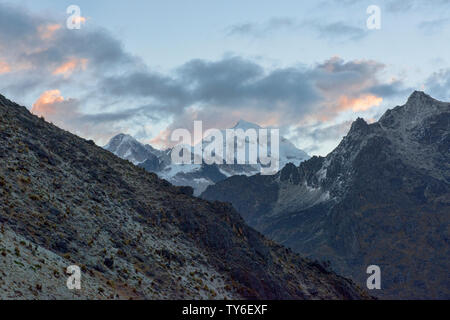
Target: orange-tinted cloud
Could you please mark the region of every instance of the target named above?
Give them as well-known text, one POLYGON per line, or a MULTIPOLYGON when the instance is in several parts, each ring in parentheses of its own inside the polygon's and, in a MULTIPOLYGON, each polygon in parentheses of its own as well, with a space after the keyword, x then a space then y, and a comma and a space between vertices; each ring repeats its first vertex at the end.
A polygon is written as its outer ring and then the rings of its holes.
POLYGON ((33 105, 31 112, 38 116, 43 116, 45 120, 51 122, 60 127, 73 133, 81 136, 87 139, 94 139, 101 144, 105 144, 113 134, 117 134, 117 132, 127 132, 129 128, 113 123, 100 123, 82 112, 80 109, 79 101, 73 98, 63 97, 59 90, 49 90, 42 93, 33 105))
POLYGON ((55 33, 63 27, 59 24, 49 24, 47 25, 42 25, 38 27, 38 31, 39 35, 42 40, 48 40, 52 39, 55 33))
POLYGON ((81 17, 75 17, 72 19, 73 23, 76 23, 85 24, 87 20, 85 17, 79 16, 81 17))
POLYGON ((87 65, 88 60, 86 59, 78 59, 74 58, 64 63, 55 69, 52 74, 55 75, 62 75, 65 77, 69 77, 74 71, 79 70, 85 70, 87 65))
POLYGON ((356 112, 363 112, 368 110, 374 107, 380 106, 383 101, 383 98, 372 94, 364 94, 354 97, 347 95, 342 95, 335 97, 330 95, 324 109, 320 108, 315 112, 308 115, 305 115, 300 123, 297 123, 297 125, 301 125, 305 123, 313 122, 318 120, 322 122, 328 122, 333 120, 339 113, 351 110, 351 111, 356 112))
POLYGON ((59 90, 48 90, 43 93, 33 105, 31 112, 36 115, 41 116, 46 116, 53 115, 57 113, 57 109, 55 107, 55 103, 64 102, 64 98, 61 94, 59 90))
POLYGON ((10 65, 5 62, 0 61, 0 74, 8 73, 12 70, 11 69, 10 65))
POLYGON ((367 94, 356 98, 348 97, 344 95, 339 98, 338 105, 338 110, 340 111, 351 110, 355 112, 366 111, 374 107, 381 105, 383 98, 371 94, 367 94))

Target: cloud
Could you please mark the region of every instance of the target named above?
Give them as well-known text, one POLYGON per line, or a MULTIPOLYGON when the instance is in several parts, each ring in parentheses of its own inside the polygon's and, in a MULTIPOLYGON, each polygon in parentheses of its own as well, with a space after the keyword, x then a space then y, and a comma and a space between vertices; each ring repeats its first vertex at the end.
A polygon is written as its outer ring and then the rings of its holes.
POLYGON ((408 96, 414 89, 411 87, 405 87, 402 81, 401 81, 397 79, 391 79, 391 80, 384 83, 380 83, 372 86, 370 88, 370 92, 371 92, 375 95, 385 97, 385 98, 397 96, 408 96))
POLYGON ((39 35, 42 40, 49 40, 53 38, 56 32, 62 28, 63 27, 59 24, 49 24, 45 25, 42 25, 38 26, 38 31, 39 35))
POLYGON ((331 121, 344 112, 361 113, 380 106, 384 97, 391 97, 405 90, 401 82, 380 80, 380 76, 385 69, 385 65, 372 60, 358 60, 346 61, 338 57, 334 57, 314 66, 280 68, 268 71, 256 62, 238 57, 229 57, 218 61, 192 60, 177 68, 171 76, 154 73, 150 71, 142 71, 106 79, 101 83, 102 91, 109 95, 124 98, 138 97, 152 102, 141 110, 141 114, 158 114, 171 119, 169 130, 165 130, 152 141, 161 143, 169 137, 168 132, 174 129, 182 127, 189 129, 194 120, 202 119, 207 127, 230 127, 239 117, 264 125, 281 126, 299 126, 308 121, 331 121))
POLYGON ((351 110, 355 112, 362 111, 367 111, 373 107, 380 106, 384 99, 371 94, 367 94, 365 95, 361 95, 360 97, 356 97, 350 98, 344 95, 339 98, 338 105, 338 110, 351 110))
POLYGON ((46 120, 74 133, 100 141, 105 141, 118 132, 123 132, 129 129, 130 124, 127 121, 136 116, 139 112, 140 107, 128 110, 113 112, 105 112, 94 114, 86 114, 81 107, 81 103, 78 99, 68 98, 64 98, 58 89, 44 91, 35 102, 31 110, 33 114, 44 117, 46 120))
POLYGON ((429 20, 421 22, 418 26, 422 30, 427 33, 432 33, 441 32, 446 26, 450 24, 450 18, 441 18, 439 19, 429 20))
POLYGON ((11 69, 10 65, 5 62, 1 61, 0 62, 0 74, 8 73, 12 70, 11 69))
POLYGON ((391 0, 386 2, 386 8, 388 11, 395 12, 404 12, 408 11, 412 9, 416 6, 418 2, 413 0, 408 1, 400 0, 391 0))
MULTIPOLYGON (((450 4, 450 0, 385 0, 380 0, 373 4, 382 6, 386 11, 393 13, 404 13, 413 10, 418 10, 422 8, 429 8, 433 9, 438 8, 439 11, 441 6, 445 8, 450 4)), ((359 0, 328 0, 320 2, 322 7, 331 5, 346 6, 351 6, 358 5, 367 6, 372 3, 363 2, 359 0)))
POLYGON ((270 34, 275 31, 283 30, 296 29, 299 27, 297 22, 295 19, 287 17, 275 17, 263 23, 252 23, 250 22, 238 24, 233 25, 226 28, 228 36, 243 36, 264 37, 270 34))
POLYGON ((233 25, 226 28, 226 32, 227 36, 242 36, 260 38, 266 37, 277 31, 297 31, 307 29, 315 31, 319 37, 331 40, 351 40, 356 41, 361 39, 368 35, 368 33, 366 29, 355 26, 343 21, 336 21, 328 23, 324 23, 317 20, 309 20, 299 21, 293 18, 285 17, 276 17, 262 23, 255 23, 249 22, 233 25))
MULTIPOLYGON (((68 81, 56 84, 52 78, 47 76, 52 74, 65 76, 67 78, 73 73, 77 71, 91 77, 117 71, 123 68, 140 68, 140 60, 126 52, 120 42, 103 29, 84 26, 79 30, 70 30, 62 26, 62 22, 56 19, 30 13, 22 7, 0 3, 0 57, 8 62, 14 75, 9 76, 7 83, 3 83, 3 89, 15 88, 19 91, 26 87, 25 93, 36 93, 46 87, 53 87, 74 84, 68 81), (85 68, 88 60, 90 64, 90 69, 85 68), (39 81, 29 81, 33 78, 39 79, 39 81)), ((65 16, 60 19, 65 22, 65 16)))
POLYGON ((334 125, 318 128, 313 129, 309 134, 312 139, 317 142, 332 141, 337 138, 341 138, 347 134, 351 127, 352 121, 344 121, 344 122, 334 125))
POLYGON ((425 84, 425 90, 431 94, 434 97, 443 101, 448 101, 450 96, 450 69, 443 69, 433 73, 426 81, 425 84))
MULTIPOLYGON (((339 7, 351 7, 355 6, 367 8, 367 6, 372 4, 380 6, 383 12, 395 14, 402 14, 410 12, 414 10, 424 15, 424 10, 431 11, 436 11, 440 13, 444 10, 448 9, 450 4, 450 0, 380 0, 371 2, 358 0, 324 0, 319 3, 319 8, 329 8, 330 6, 339 7)), ((356 10, 360 10, 357 7, 356 10)))
POLYGON ((65 100, 60 91, 55 89, 56 90, 49 90, 42 93, 41 95, 33 105, 31 112, 36 115, 45 117, 51 120, 59 120, 60 117, 72 117, 77 114, 77 105, 76 101, 72 99, 68 100, 65 100))
POLYGON ((190 84, 190 92, 195 101, 203 104, 221 106, 229 109, 233 109, 245 107, 256 108, 260 111, 276 108, 289 108, 295 105, 299 113, 307 109, 310 104, 318 99, 313 85, 308 78, 308 71, 300 68, 281 68, 268 72, 261 66, 254 62, 237 57, 233 57, 213 62, 198 60, 190 61, 178 69, 179 75, 185 85, 190 84), (301 100, 302 105, 298 105, 301 100))
POLYGON ((244 36, 251 35, 256 37, 260 37, 262 34, 260 27, 256 25, 253 23, 243 23, 239 24, 236 24, 231 26, 227 28, 227 35, 230 36, 237 36, 235 35, 244 36))
POLYGON ((434 8, 432 9, 438 8, 442 6, 446 6, 450 5, 450 0, 410 0, 406 1, 402 0, 385 0, 385 5, 387 10, 391 12, 400 13, 404 13, 408 11, 415 10, 421 8, 434 8))
POLYGON ((25 12, 23 8, 3 3, 0 3, 0 43, 7 43, 10 45, 14 45, 23 41, 23 40, 30 41, 37 36, 37 27, 42 24, 44 24, 44 20, 34 16, 32 16, 25 12))
MULTIPOLYGON (((114 75, 141 70, 143 64, 140 59, 133 56, 124 50, 122 43, 104 29, 85 25, 79 30, 70 30, 65 27, 66 16, 52 17, 31 13, 25 8, 0 2, 0 61, 1 93, 22 104, 29 105, 33 104, 34 111, 43 113, 50 120, 62 127, 85 137, 97 137, 106 135, 98 134, 94 129, 112 134, 124 127, 124 123, 134 116, 124 114, 124 110, 135 111, 139 101, 132 102, 131 106, 118 103, 106 95, 102 95, 96 83, 114 75), (61 92, 77 97, 76 100, 62 98, 61 92), (59 97, 55 101, 45 102, 52 97, 59 97), (100 106, 105 106, 103 111, 98 110, 100 106), (55 94, 57 89, 60 97, 55 94), (115 118, 115 122, 108 120, 115 118)), ((152 119, 152 115, 148 114, 145 119, 152 119)), ((139 113, 135 112, 134 117, 138 117, 139 113)))
POLYGON ((336 142, 340 141, 348 132, 351 128, 352 120, 346 120, 332 125, 322 122, 302 126, 295 129, 293 134, 294 138, 293 141, 297 142, 307 153, 312 155, 317 154, 326 154, 336 146, 336 142))
POLYGON ((179 81, 168 76, 148 71, 136 71, 130 73, 104 78, 101 83, 102 92, 109 95, 136 97, 151 97, 162 102, 162 104, 168 108, 172 105, 176 105, 178 106, 183 103, 189 103, 189 97, 187 91, 179 81))
POLYGON ((72 22, 74 24, 85 24, 87 20, 85 17, 79 16, 77 17, 73 17, 72 22))
POLYGON ((322 24, 315 22, 310 25, 315 28, 318 32, 320 37, 335 40, 335 39, 346 40, 359 40, 363 38, 368 35, 367 29, 362 28, 353 26, 341 21, 328 24, 322 24))
POLYGON ((141 108, 135 108, 127 110, 115 112, 104 112, 96 114, 87 114, 82 111, 79 100, 70 98, 66 100, 58 89, 48 90, 42 93, 33 105, 31 112, 36 115, 44 117, 48 120, 66 127, 70 123, 76 123, 85 122, 103 124, 126 120, 139 113, 141 108))
POLYGON ((87 65, 88 61, 87 59, 83 59, 73 58, 59 66, 54 70, 52 74, 55 75, 63 75, 64 77, 68 77, 75 71, 82 71, 86 70, 87 65))
POLYGON ((324 94, 330 94, 335 95, 343 91, 357 92, 365 90, 371 90, 378 87, 380 84, 389 85, 381 82, 376 77, 387 67, 383 64, 373 60, 357 60, 345 61, 339 57, 333 57, 318 65, 314 71, 314 75, 317 79, 317 85, 324 94))
MULTIPOLYGON (((237 56, 212 61, 201 59, 190 60, 166 74, 153 71, 138 58, 125 51, 121 42, 104 30, 85 25, 79 31, 56 27, 59 22, 32 14, 18 7, 0 4, 0 44, 8 43, 8 47, 0 45, 0 56, 8 73, 2 75, 2 93, 21 99, 28 97, 33 103, 32 111, 68 130, 87 138, 104 139, 122 131, 138 133, 152 131, 151 137, 162 143, 167 143, 168 132, 174 128, 189 128, 195 119, 204 120, 205 129, 213 127, 221 128, 230 127, 241 118, 264 125, 294 128, 316 121, 335 121, 343 113, 360 113, 379 106, 384 96, 394 96, 405 89, 402 83, 384 80, 385 64, 370 60, 345 60, 336 56, 315 65, 285 67, 268 70, 257 62, 237 56), (164 126, 155 133, 153 127, 164 126)), ((298 24, 293 20, 286 18, 273 19, 257 27, 264 32, 294 27, 298 24)), ((353 37, 357 34, 347 29, 347 37, 353 37)))
POLYGON ((260 112, 266 112, 277 108, 281 113, 283 109, 293 111, 293 115, 302 115, 318 98, 313 85, 308 78, 307 70, 292 68, 278 69, 271 72, 266 72, 263 67, 254 62, 237 57, 233 57, 216 61, 194 60, 188 62, 177 69, 173 77, 164 76, 150 72, 129 74, 122 77, 108 78, 102 84, 103 91, 110 95, 133 96, 145 97, 159 103, 158 111, 177 115, 194 105, 204 110, 211 109, 226 109, 228 113, 233 110, 250 109, 260 112), (293 105, 296 109, 294 114, 293 105))

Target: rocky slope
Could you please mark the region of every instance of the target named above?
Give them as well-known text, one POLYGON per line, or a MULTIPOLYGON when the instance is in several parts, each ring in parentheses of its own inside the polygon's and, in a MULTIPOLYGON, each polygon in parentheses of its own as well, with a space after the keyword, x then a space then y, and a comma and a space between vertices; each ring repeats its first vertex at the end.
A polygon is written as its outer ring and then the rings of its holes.
POLYGON ((0 299, 173 299, 253 298, 268 299, 360 299, 369 297, 351 282, 328 271, 316 262, 304 259, 287 249, 272 242, 245 225, 241 217, 227 204, 202 200, 190 196, 188 190, 174 186, 97 146, 91 141, 86 141, 56 127, 30 114, 28 110, 0 96, 0 299), (64 270, 70 265, 78 265, 82 272, 81 291, 69 291, 66 287, 67 276, 64 270))
POLYGON ((350 131, 337 148, 326 157, 314 157, 298 166, 288 165, 275 176, 233 177, 208 188, 203 194, 202 198, 231 202, 249 224, 268 236, 300 253, 317 259, 328 260, 337 272, 352 278, 363 286, 367 278, 365 271, 368 265, 379 265, 382 271, 382 290, 371 293, 388 298, 450 298, 449 256, 450 198, 450 104, 437 101, 422 92, 414 92, 406 104, 387 111, 378 122, 369 125, 362 119, 355 120, 350 131))
MULTIPOLYGON (((193 188, 195 195, 200 195, 207 187, 234 175, 245 175, 250 176, 259 173, 261 169, 259 164, 237 164, 231 165, 221 164, 217 165, 197 164, 172 164, 171 155, 172 149, 168 149, 163 151, 156 149, 147 144, 142 144, 132 137, 124 134, 118 134, 110 140, 104 148, 109 151, 122 158, 128 160, 150 172, 154 172, 160 177, 177 186, 189 186, 193 188)), ((288 163, 293 163, 297 165, 310 158, 305 152, 295 147, 290 141, 283 137, 280 137, 280 160, 279 167, 282 168, 288 163)), ((231 129, 240 129, 244 130, 253 129, 257 130, 262 129, 259 125, 241 120, 231 129)), ((245 145, 241 146, 244 150, 248 150, 250 142, 246 140, 245 145)), ((210 143, 203 142, 203 149, 210 143)), ((226 137, 225 130, 221 130, 222 135, 226 137)), ((226 143, 224 143, 223 149, 226 150, 226 143)))

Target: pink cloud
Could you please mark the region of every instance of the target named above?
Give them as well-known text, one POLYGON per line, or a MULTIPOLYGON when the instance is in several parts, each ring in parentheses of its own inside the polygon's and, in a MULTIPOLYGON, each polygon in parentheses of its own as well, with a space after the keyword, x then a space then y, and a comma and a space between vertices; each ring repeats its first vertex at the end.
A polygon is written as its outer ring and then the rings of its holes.
POLYGON ((8 73, 11 72, 11 67, 8 63, 0 61, 0 74, 8 73))
POLYGON ((62 28, 63 27, 59 24, 45 24, 47 25, 42 25, 38 26, 38 33, 41 39, 44 40, 52 40, 56 32, 62 28))
POLYGON ((89 60, 85 59, 71 58, 70 60, 57 67, 52 73, 54 75, 62 75, 67 78, 68 77, 72 75, 75 71, 82 71, 86 70, 88 61, 89 60))
POLYGON ((31 112, 36 115, 45 117, 54 115, 58 113, 57 104, 65 101, 59 90, 48 90, 41 94, 41 95, 33 105, 31 112))
POLYGON ((339 98, 338 105, 338 110, 351 110, 355 112, 366 111, 374 107, 380 106, 384 99, 371 94, 366 94, 358 97, 349 97, 344 95, 339 98))

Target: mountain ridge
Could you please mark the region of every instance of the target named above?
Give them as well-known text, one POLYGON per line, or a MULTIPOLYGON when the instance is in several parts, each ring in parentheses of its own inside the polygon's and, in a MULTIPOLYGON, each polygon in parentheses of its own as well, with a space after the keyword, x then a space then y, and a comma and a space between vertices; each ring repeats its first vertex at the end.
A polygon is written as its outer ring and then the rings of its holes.
POLYGON ((33 115, 26 109, 0 96, 0 297, 4 299, 258 299, 366 299, 371 298, 350 281, 332 273, 316 262, 301 257, 267 239, 244 224, 238 213, 227 204, 197 199, 187 194, 183 188, 177 187, 97 146, 91 141, 87 141, 57 127, 33 115), (67 290, 65 269, 71 265, 78 265, 83 273, 81 291, 67 290))
POLYGON ((207 188, 202 197, 206 199, 230 202, 249 224, 264 234, 306 256, 323 260, 330 260, 333 270, 352 278, 362 285, 365 280, 364 267, 373 264, 383 265, 384 289, 375 293, 380 297, 397 298, 448 298, 450 285, 448 281, 448 233, 450 202, 450 104, 438 101, 417 90, 409 98, 406 104, 387 111, 378 122, 368 124, 360 117, 353 123, 349 132, 335 149, 325 157, 314 157, 298 166, 288 165, 273 177, 232 177, 207 188))

